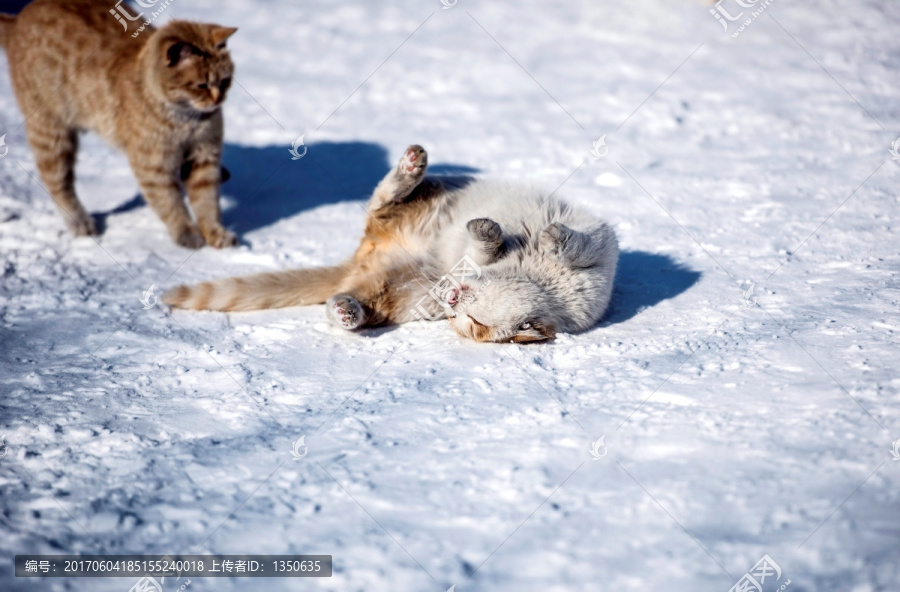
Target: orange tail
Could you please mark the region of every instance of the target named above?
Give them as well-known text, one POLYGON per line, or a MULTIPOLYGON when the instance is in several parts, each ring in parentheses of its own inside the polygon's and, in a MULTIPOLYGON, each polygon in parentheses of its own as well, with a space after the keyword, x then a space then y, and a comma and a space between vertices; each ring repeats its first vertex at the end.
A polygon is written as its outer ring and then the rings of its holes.
POLYGON ((244 277, 230 278, 188 286, 180 285, 163 294, 163 301, 172 307, 199 310, 238 311, 257 310, 323 303, 335 293, 346 274, 346 268, 339 266, 335 267, 304 269, 269 273, 262 273, 244 277))

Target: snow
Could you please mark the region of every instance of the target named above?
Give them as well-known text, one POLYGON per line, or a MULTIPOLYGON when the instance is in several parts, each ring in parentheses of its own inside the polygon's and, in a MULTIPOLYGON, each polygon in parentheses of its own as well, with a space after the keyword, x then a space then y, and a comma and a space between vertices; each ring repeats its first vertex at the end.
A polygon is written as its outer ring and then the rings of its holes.
MULTIPOLYGON (((799 4, 776 0, 734 40, 699 2, 457 2, 326 2, 177 0, 168 14, 241 27, 231 41, 238 82, 226 102, 226 221, 245 241, 237 250, 188 252, 171 244, 160 222, 140 199, 126 160, 91 135, 83 140, 77 187, 89 211, 103 214, 107 230, 99 240, 73 239, 39 184, 11 91, 0 96, 0 119, 10 153, 0 161, 0 429, 8 453, 0 462, 0 589, 126 591, 134 582, 117 579, 14 579, 15 553, 331 553, 336 571, 330 579, 193 579, 195 590, 431 590, 438 591, 727 590, 764 555, 777 562, 791 591, 896 591, 900 575, 900 465, 889 452, 900 433, 898 358, 898 165, 887 152, 898 133, 898 4, 833 0, 799 4), (434 171, 533 180, 614 222, 624 251, 611 313, 596 329, 535 346, 476 344, 456 337, 443 322, 347 334, 326 324, 322 306, 233 315, 145 310, 139 300, 146 289, 256 271, 335 263, 351 253, 362 229, 364 198, 410 142, 427 147, 434 171), (287 149, 303 133, 309 153, 292 162, 287 149), (290 447, 303 434, 310 454, 295 462, 290 447), (594 160, 589 149, 605 133, 609 154, 594 160), (606 456, 593 460, 591 444, 605 434, 606 456)), ((9 89, 9 69, 2 65, 0 88, 9 89)))

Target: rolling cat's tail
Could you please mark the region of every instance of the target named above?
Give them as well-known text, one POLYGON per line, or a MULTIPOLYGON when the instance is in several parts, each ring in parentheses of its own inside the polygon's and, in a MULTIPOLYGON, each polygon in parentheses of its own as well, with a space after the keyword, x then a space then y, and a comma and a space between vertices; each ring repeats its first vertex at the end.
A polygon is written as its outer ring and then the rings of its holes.
POLYGON ((338 291, 338 287, 346 274, 346 268, 332 267, 292 270, 281 272, 263 273, 242 277, 223 279, 190 286, 178 286, 163 294, 163 301, 173 307, 198 310, 239 311, 257 310, 323 303, 338 291))
POLYGON ((16 16, 4 13, 0 13, 0 47, 6 47, 11 30, 16 21, 16 16))

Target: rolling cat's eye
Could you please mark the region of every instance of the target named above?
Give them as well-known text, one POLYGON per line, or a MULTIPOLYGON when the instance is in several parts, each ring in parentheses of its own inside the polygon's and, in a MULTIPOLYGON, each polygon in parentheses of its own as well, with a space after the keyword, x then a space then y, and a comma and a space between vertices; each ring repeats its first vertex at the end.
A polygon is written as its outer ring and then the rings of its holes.
POLYGON ((519 330, 522 331, 526 331, 532 329, 532 324, 529 322, 525 322, 520 325, 519 330))

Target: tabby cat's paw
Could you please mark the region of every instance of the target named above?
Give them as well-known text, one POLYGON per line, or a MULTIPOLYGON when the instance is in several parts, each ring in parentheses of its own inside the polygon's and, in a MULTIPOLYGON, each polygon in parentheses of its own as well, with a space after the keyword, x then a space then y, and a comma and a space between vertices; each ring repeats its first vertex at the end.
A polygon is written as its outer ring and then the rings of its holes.
POLYGON ((427 166, 427 153, 424 148, 418 145, 412 145, 407 150, 401 159, 398 166, 398 171, 401 176, 408 176, 419 180, 425 173, 427 166))
POLYGON ((67 226, 74 236, 78 237, 85 236, 95 236, 99 234, 97 224, 93 217, 85 212, 81 212, 67 218, 66 222, 67 226))
POLYGON ((238 243, 237 236, 220 225, 204 235, 206 243, 215 248, 235 247, 238 243))
POLYGON ((337 295, 328 300, 327 311, 330 319, 343 328, 348 330, 352 330, 359 327, 363 324, 365 315, 361 305, 356 299, 351 296, 345 295, 337 295))
POLYGON ((194 249, 198 249, 202 247, 207 243, 199 229, 196 226, 192 225, 184 227, 180 232, 173 233, 173 240, 179 245, 186 248, 194 249))

